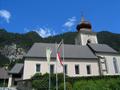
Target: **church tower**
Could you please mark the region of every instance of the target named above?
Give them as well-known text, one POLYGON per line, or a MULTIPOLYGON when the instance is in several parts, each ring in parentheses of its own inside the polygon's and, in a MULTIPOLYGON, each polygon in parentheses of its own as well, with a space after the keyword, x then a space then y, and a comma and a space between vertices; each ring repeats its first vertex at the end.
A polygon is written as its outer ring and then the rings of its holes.
POLYGON ((77 26, 76 28, 78 33, 77 34, 76 38, 75 39, 75 44, 80 45, 86 45, 88 43, 96 43, 97 44, 98 43, 96 33, 94 32, 92 32, 92 26, 90 22, 84 20, 84 17, 82 17, 81 21, 77 26))

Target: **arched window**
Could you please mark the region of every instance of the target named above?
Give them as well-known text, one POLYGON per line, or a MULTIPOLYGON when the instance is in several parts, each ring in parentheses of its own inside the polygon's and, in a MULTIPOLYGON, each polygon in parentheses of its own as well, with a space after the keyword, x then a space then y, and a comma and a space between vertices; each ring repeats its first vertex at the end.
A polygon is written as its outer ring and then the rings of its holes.
POLYGON ((118 73, 119 72, 118 67, 117 60, 114 56, 113 61, 113 62, 115 73, 118 73))

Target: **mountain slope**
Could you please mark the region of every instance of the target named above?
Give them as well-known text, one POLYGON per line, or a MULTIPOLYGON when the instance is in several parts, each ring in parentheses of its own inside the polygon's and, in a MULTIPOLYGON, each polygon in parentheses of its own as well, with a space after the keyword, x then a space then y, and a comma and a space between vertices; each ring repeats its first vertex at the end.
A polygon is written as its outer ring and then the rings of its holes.
MULTIPOLYGON (((68 32, 63 34, 55 35, 57 36, 52 36, 45 38, 43 38, 37 34, 37 33, 33 31, 23 34, 14 33, 10 33, 4 30, 5 29, 0 29, 0 46, 2 46, 14 43, 23 48, 27 49, 27 50, 31 47, 33 43, 37 42, 52 43, 58 42, 62 39, 64 39, 64 43, 69 44, 74 44, 75 40, 74 42, 74 39, 77 34, 77 32, 68 32)), ((120 51, 120 34, 117 34, 106 31, 102 31, 97 33, 98 42, 102 44, 105 43, 103 44, 107 44, 115 49, 115 50, 120 51)))
POLYGON ((97 33, 98 41, 99 43, 106 44, 110 46, 115 49, 115 50, 120 51, 120 34, 117 34, 106 31, 102 31, 102 32, 97 33))
POLYGON ((0 45, 1 47, 5 45, 8 45, 14 43, 28 50, 31 46, 33 43, 42 41, 42 39, 37 33, 32 31, 33 32, 29 32, 24 34, 12 33, 10 33, 3 29, 0 29, 0 45))

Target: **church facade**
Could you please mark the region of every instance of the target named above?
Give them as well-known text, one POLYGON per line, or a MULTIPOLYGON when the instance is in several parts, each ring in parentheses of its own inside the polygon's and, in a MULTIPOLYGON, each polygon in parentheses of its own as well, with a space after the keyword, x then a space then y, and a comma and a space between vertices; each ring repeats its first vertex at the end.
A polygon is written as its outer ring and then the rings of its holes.
MULTIPOLYGON (((90 23, 82 18, 81 22, 77 25, 77 35, 75 39, 75 45, 71 45, 67 44, 64 45, 64 67, 66 75, 73 77, 82 76, 90 76, 109 75, 120 75, 120 57, 119 53, 107 45, 98 43, 96 33, 92 31, 92 27, 90 23)), ((25 56, 24 66, 23 73, 23 80, 25 79, 29 79, 36 73, 43 73, 41 74, 49 73, 49 67, 46 58, 46 48, 51 48, 52 50, 50 65, 50 73, 56 73, 56 44, 46 43, 35 43, 28 52, 25 56)), ((57 71, 58 73, 62 73, 63 72, 63 68, 58 62, 57 67, 57 71)))

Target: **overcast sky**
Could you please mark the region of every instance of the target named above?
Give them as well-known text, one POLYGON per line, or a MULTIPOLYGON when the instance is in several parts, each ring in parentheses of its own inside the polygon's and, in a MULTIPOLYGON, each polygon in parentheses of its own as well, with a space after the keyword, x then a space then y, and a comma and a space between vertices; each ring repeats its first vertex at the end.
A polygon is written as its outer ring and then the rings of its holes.
POLYGON ((55 35, 61 33, 72 31, 76 31, 76 25, 80 22, 81 18, 81 16, 82 12, 86 20, 87 20, 91 22, 93 31, 97 31, 96 32, 105 30, 108 31, 116 33, 120 33, 120 0, 0 0, 0 28, 5 28, 8 32, 23 33, 31 31, 35 31, 39 33, 42 37, 46 37, 51 35, 55 35))

